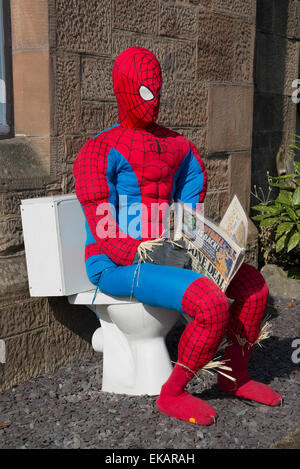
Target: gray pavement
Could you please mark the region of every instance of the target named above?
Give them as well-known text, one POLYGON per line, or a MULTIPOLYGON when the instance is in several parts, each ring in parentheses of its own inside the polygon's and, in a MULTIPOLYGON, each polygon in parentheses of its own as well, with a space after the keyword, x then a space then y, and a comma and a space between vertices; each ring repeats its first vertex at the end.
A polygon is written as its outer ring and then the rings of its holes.
MULTIPOLYGON (((272 336, 266 339, 262 348, 257 347, 252 355, 249 367, 253 379, 272 385, 275 390, 284 396, 284 406, 274 408, 228 396, 221 392, 216 385, 216 376, 199 375, 189 386, 189 391, 206 400, 219 413, 216 424, 208 427, 196 425, 170 418, 157 412, 154 396, 134 397, 101 392, 102 354, 95 354, 90 360, 73 362, 48 375, 43 375, 24 384, 0 394, 0 449, 157 449, 181 450, 214 449, 299 448, 300 410, 299 401, 300 379, 299 363, 300 355, 295 347, 295 339, 300 339, 299 319, 300 302, 277 298, 270 301, 267 312, 272 318, 272 336)), ((167 342, 172 360, 176 358, 177 345, 183 327, 175 327, 168 336, 167 342)))

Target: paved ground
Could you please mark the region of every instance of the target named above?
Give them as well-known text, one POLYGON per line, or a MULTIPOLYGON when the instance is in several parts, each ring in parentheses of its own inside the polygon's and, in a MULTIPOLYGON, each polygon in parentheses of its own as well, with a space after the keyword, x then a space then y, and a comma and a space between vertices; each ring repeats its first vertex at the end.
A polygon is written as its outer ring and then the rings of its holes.
MULTIPOLYGON (((270 385, 284 396, 284 406, 273 408, 227 396, 218 390, 215 376, 201 376, 190 384, 189 390, 205 400, 216 409, 219 417, 216 424, 207 428, 170 418, 159 413, 155 405, 155 397, 144 396, 132 397, 101 392, 102 354, 95 354, 91 360, 72 363, 49 375, 44 375, 23 385, 0 394, 0 448, 60 449, 64 448, 101 449, 172 449, 271 448, 300 448, 300 416, 299 395, 300 377, 299 364, 293 363, 300 360, 300 347, 298 342, 299 353, 293 346, 295 339, 300 338, 299 322, 300 300, 292 302, 277 298, 273 305, 268 307, 267 313, 272 316, 273 331, 271 337, 265 341, 263 348, 257 347, 251 358, 250 369, 253 378, 270 385)), ((172 359, 176 359, 177 344, 182 328, 176 328, 169 334, 167 342, 172 359)))

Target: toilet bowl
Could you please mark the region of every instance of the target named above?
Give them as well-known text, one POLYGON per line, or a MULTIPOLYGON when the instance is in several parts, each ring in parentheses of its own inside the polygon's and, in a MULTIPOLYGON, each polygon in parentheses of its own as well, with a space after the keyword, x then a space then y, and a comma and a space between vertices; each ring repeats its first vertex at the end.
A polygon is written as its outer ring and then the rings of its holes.
MULTIPOLYGON (((165 338, 167 334, 180 317, 178 312, 161 308, 155 308, 139 303, 127 306, 125 311, 123 305, 112 305, 108 307, 106 319, 110 320, 115 326, 119 339, 122 334, 122 339, 117 344, 109 345, 113 350, 118 346, 120 353, 117 358, 114 352, 106 354, 107 362, 104 357, 103 391, 108 389, 123 393, 137 395, 143 394, 158 395, 164 382, 169 378, 172 370, 169 354, 166 347, 165 338), (116 373, 107 373, 108 367, 113 367, 116 373)), ((106 346, 105 341, 111 339, 104 336, 104 351, 106 346)), ((102 323, 106 321, 102 318, 102 323)))
POLYGON ((181 314, 176 311, 145 305, 135 300, 114 298, 99 292, 95 298, 93 307, 87 301, 87 295, 83 293, 69 297, 69 301, 73 304, 85 304, 91 308, 95 308, 96 313, 100 320, 101 326, 94 333, 92 339, 92 346, 96 352, 103 352, 103 364, 102 391, 131 395, 159 395, 162 386, 172 372, 172 366, 164 338, 179 319, 181 314))

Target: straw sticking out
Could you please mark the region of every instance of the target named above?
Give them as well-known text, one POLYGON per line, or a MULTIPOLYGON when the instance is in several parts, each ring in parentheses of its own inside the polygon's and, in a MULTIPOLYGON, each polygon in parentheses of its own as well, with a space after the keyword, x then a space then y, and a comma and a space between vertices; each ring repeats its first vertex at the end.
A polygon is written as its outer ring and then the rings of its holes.
MULTIPOLYGON (((237 380, 233 377, 223 372, 226 371, 231 371, 233 370, 229 367, 225 365, 225 361, 221 360, 216 359, 214 359, 209 362, 198 371, 206 373, 205 372, 209 374, 214 374, 211 372, 215 371, 221 374, 229 379, 233 381, 237 380)), ((173 363, 181 366, 191 373, 192 374, 198 379, 200 379, 196 374, 195 372, 190 369, 190 368, 183 364, 178 362, 171 362, 173 363)))
POLYGON ((157 239, 145 241, 141 243, 138 247, 137 252, 142 262, 146 262, 147 257, 151 258, 150 252, 152 252, 154 247, 161 245, 164 241, 164 238, 157 238, 157 239))
POLYGON ((217 352, 218 352, 226 348, 226 347, 231 345, 231 343, 226 340, 228 339, 224 338, 220 344, 217 350, 217 352))
POLYGON ((270 316, 264 319, 261 325, 261 327, 259 335, 255 343, 262 347, 262 346, 261 342, 266 339, 270 337, 272 330, 272 326, 269 320, 270 320, 270 316))
POLYGON ((236 334, 235 335, 236 339, 240 346, 244 347, 247 344, 248 348, 252 347, 256 344, 262 347, 262 346, 261 342, 266 339, 270 337, 272 329, 272 326, 269 320, 270 318, 271 317, 266 317, 262 322, 258 338, 257 339, 254 343, 251 343, 246 339, 236 334))
POLYGON ((246 338, 243 338, 237 334, 235 334, 236 339, 238 343, 241 347, 245 347, 243 346, 248 345, 248 347, 250 347, 254 345, 255 344, 253 344, 249 342, 248 342, 246 338))
POLYGON ((202 368, 201 371, 206 372, 212 375, 212 371, 215 371, 229 379, 233 381, 237 380, 233 377, 223 372, 226 371, 232 371, 232 368, 229 367, 225 365, 226 361, 215 359, 213 359, 202 368), (224 370, 224 371, 222 371, 220 370, 224 370))

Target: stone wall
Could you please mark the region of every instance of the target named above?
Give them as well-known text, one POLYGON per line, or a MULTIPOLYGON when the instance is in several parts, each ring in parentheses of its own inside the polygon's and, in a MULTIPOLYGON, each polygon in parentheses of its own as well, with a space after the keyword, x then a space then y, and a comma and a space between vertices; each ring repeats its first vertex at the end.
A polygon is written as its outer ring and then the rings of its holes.
MULTIPOLYGON (((267 196, 267 170, 273 175, 288 173, 292 170, 291 160, 287 153, 290 140, 296 131, 296 104, 292 102, 291 95, 296 88, 292 88, 292 81, 298 78, 300 29, 300 2, 296 0, 257 0, 257 27, 255 47, 255 64, 254 83, 255 81, 253 136, 252 169, 252 186, 262 187, 265 196, 267 196)), ((257 204, 258 200, 253 197, 252 204, 257 204)))
POLYGON ((78 151, 86 139, 117 121, 117 108, 112 86, 111 73, 114 59, 125 48, 136 45, 148 48, 158 57, 162 67, 164 85, 158 122, 181 132, 196 144, 207 163, 209 174, 207 205, 208 213, 215 218, 220 217, 234 192, 238 192, 244 205, 248 209, 250 182, 253 81, 253 66, 256 2, 251 0, 225 2, 220 0, 203 1, 113 0, 111 9, 109 0, 91 1, 83 16, 83 1, 56 1, 56 26, 53 30, 52 42, 55 76, 55 134, 57 138, 59 164, 63 169, 63 191, 73 191, 72 165, 78 151), (243 167, 243 185, 237 184, 236 176, 243 167))
POLYGON ((11 20, 12 78, 14 103, 14 138, 0 140, 0 313, 0 339, 5 342, 5 363, 2 363, 4 357, 0 356, 0 391, 20 384, 32 378, 52 371, 59 366, 75 359, 91 356, 91 336, 97 325, 96 317, 91 311, 84 307, 71 308, 66 298, 30 298, 27 277, 20 212, 21 199, 44 196, 63 192, 62 175, 63 171, 62 164, 57 162, 57 144, 54 130, 54 97, 52 52, 50 46, 50 38, 53 33, 51 10, 54 6, 46 0, 10 0, 11 20))
MULTIPOLYGON (((256 8, 256 0, 92 0, 88 2, 76 0, 27 0, 26 5, 19 0, 11 0, 12 12, 12 35, 14 66, 13 74, 31 74, 36 86, 46 72, 46 91, 40 94, 27 77, 24 97, 18 88, 15 92, 25 101, 15 103, 16 125, 20 130, 15 138, 0 142, 0 158, 5 171, 0 178, 0 261, 3 273, 0 285, 0 338, 6 342, 6 364, 0 364, 0 390, 14 386, 42 373, 51 371, 68 361, 91 355, 90 337, 97 325, 95 317, 88 309, 70 307, 65 299, 29 298, 19 210, 20 199, 73 191, 72 165, 79 150, 86 140, 117 121, 117 108, 112 86, 111 75, 113 62, 118 53, 129 46, 140 45, 153 51, 161 63, 164 83, 159 122, 180 132, 196 144, 205 160, 209 175, 206 211, 214 219, 220 218, 235 192, 248 211, 251 178, 251 158, 253 107, 253 73, 256 8), (26 103, 30 105, 33 118, 26 120, 26 103), (29 27, 18 29, 20 36, 16 32, 21 17, 29 27), (38 99, 42 107, 31 105, 30 92, 36 105, 38 99), (40 120, 35 116, 42 108, 45 112, 40 120)), ((255 232, 251 254, 255 263, 255 232)))

